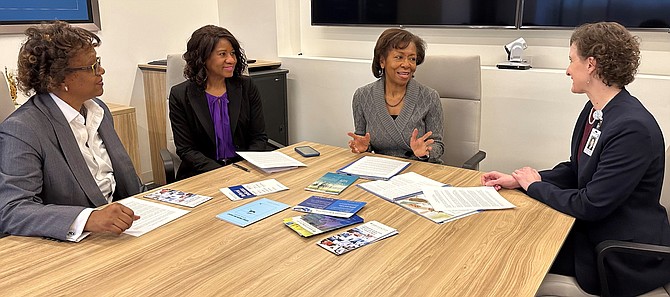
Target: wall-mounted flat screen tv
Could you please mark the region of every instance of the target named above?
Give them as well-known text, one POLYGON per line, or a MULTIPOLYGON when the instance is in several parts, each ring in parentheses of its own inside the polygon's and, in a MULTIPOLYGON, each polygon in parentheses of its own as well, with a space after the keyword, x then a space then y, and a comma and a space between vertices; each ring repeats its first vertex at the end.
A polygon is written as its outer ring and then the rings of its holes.
POLYGON ((589 23, 601 21, 615 21, 631 29, 670 29, 670 0, 524 0, 523 9, 522 28, 543 27, 575 27, 585 23, 589 23))
POLYGON ((100 21, 98 4, 98 0, 2 0, 0 3, 0 33, 22 33, 28 27, 33 25, 56 20, 66 21, 77 26, 83 27, 89 30, 96 31, 100 29, 100 21))
POLYGON ((502 27, 515 28, 516 24, 517 0, 311 0, 312 25, 326 25, 382 26, 452 26, 475 27, 502 27))

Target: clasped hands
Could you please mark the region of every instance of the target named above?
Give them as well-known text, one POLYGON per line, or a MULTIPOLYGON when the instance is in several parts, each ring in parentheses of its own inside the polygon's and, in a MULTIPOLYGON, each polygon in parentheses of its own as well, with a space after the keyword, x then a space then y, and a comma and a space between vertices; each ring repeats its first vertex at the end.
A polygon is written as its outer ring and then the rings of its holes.
MULTIPOLYGON (((428 138, 432 135, 432 131, 429 131, 422 136, 418 138, 418 129, 415 128, 412 133, 410 140, 410 146, 415 156, 420 158, 427 156, 432 149, 431 143, 434 143, 434 140, 428 138)), ((363 136, 357 135, 349 131, 348 136, 353 137, 348 143, 350 148, 353 153, 361 153, 367 151, 370 145, 370 135, 371 134, 367 133, 363 136)))
POLYGON ((101 209, 94 210, 90 215, 84 227, 84 231, 95 232, 110 232, 119 235, 132 226, 133 221, 140 219, 140 216, 135 215, 131 209, 119 203, 112 203, 101 209))
POLYGON ((514 171, 511 175, 494 171, 486 173, 481 176, 481 183, 485 186, 493 186, 496 190, 500 190, 501 188, 512 189, 521 187, 526 191, 531 183, 541 181, 541 177, 538 171, 530 167, 524 167, 514 171))

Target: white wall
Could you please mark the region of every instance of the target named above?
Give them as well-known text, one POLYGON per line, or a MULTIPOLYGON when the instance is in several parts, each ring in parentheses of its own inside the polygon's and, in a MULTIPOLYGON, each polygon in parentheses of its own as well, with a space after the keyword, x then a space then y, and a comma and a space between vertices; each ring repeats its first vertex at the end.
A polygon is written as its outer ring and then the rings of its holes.
MULTIPOLYGON (((137 111, 138 131, 140 143, 142 181, 152 180, 142 76, 137 65, 153 60, 164 59, 167 53, 184 51, 186 42, 192 31, 205 24, 218 24, 218 2, 214 0, 193 0, 189 1, 173 0, 99 0, 101 23, 101 29, 97 34, 102 38, 102 45, 97 50, 106 71, 104 76, 105 94, 101 97, 104 101, 134 106, 137 111)), ((0 66, 6 66, 10 69, 15 69, 19 49, 25 35, 17 35, 0 35, 0 66)), ((20 98, 21 103, 27 98, 20 98)))

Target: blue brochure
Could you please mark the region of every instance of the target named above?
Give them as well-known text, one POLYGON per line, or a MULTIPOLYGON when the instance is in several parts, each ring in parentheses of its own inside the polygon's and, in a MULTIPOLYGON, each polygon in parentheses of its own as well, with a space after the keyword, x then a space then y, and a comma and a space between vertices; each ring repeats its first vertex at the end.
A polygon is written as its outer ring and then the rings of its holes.
POLYGON ((230 210, 217 215, 217 218, 234 224, 243 227, 247 226, 279 212, 290 207, 289 205, 265 198, 260 199, 230 210))
POLYGON ((357 212, 364 206, 366 205, 366 202, 353 201, 329 198, 317 196, 312 196, 310 197, 293 208, 293 210, 303 212, 320 214, 344 218, 349 218, 357 212))

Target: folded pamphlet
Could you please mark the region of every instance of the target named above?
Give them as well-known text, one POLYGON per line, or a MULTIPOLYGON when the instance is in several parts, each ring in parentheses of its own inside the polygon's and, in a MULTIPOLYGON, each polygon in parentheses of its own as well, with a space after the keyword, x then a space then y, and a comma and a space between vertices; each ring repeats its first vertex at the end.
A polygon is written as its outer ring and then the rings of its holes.
POLYGON ((350 251, 397 234, 397 230, 376 221, 371 221, 369 222, 330 237, 324 239, 316 244, 337 255, 340 255, 350 251))
POLYGON ((307 237, 323 233, 344 227, 363 222, 363 218, 356 215, 349 218, 340 218, 324 215, 311 213, 302 216, 298 216, 284 219, 284 224, 295 231, 303 237, 307 237))

